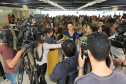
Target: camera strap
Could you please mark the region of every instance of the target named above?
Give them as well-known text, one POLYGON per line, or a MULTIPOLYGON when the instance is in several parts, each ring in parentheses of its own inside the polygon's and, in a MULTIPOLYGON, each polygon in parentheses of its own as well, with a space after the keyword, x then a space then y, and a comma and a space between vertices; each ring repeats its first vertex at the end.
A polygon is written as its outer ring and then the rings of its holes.
POLYGON ((43 57, 43 54, 44 50, 42 45, 42 54, 40 58, 39 57, 37 50, 36 53, 36 57, 37 61, 41 62, 43 57))

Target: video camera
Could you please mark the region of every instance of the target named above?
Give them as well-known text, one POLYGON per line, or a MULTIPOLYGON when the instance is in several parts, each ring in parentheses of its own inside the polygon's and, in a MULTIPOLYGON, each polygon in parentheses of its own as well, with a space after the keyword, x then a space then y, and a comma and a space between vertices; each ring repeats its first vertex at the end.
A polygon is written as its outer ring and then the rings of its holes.
POLYGON ((2 43, 6 43, 4 44, 8 46, 13 46, 13 36, 9 28, 5 29, 2 29, 0 32, 0 39, 4 42, 2 43))
POLYGON ((119 22, 117 22, 118 26, 116 29, 116 30, 118 33, 118 35, 116 35, 116 38, 112 38, 111 41, 112 46, 114 46, 118 48, 123 48, 125 53, 126 51, 126 34, 125 36, 126 28, 126 20, 122 20, 119 22))
POLYGON ((77 50, 78 52, 80 47, 81 49, 81 55, 82 59, 84 55, 86 59, 85 58, 84 70, 84 74, 88 73, 87 72, 87 64, 89 60, 87 50, 87 44, 86 46, 87 41, 87 37, 79 37, 78 33, 76 36, 76 38, 79 40, 77 41, 81 40, 82 42, 80 45, 78 41, 77 46, 77 50))
POLYGON ((80 37, 80 39, 82 42, 82 44, 80 46, 82 50, 81 49, 82 57, 82 59, 84 55, 87 59, 88 58, 87 47, 86 42, 87 38, 85 37, 80 37))
MULTIPOLYGON (((44 36, 44 32, 43 25, 37 22, 34 24, 32 24, 32 19, 24 17, 22 17, 22 23, 18 23, 17 26, 17 28, 23 32, 23 40, 26 41, 30 42, 35 41, 36 38, 42 35, 44 36)), ((37 18, 38 18, 38 17, 37 16, 37 18)), ((41 18, 41 17, 40 16, 40 18, 41 18)))
POLYGON ((81 54, 82 59, 84 55, 87 59, 88 58, 87 47, 86 43, 87 37, 79 37, 78 33, 77 35, 76 33, 76 38, 82 41, 82 45, 81 43, 80 45, 78 41, 77 46, 77 50, 79 53, 79 48, 83 49, 81 51, 81 52, 82 56, 81 54))
MULTIPOLYGON (((40 21, 42 20, 41 18, 43 17, 37 17, 37 14, 36 16, 37 18, 34 17, 34 20, 37 22, 34 24, 32 24, 32 19, 24 17, 21 18, 21 22, 17 24, 17 28, 22 34, 21 39, 18 40, 18 44, 20 44, 24 43, 26 45, 24 45, 26 48, 25 52, 23 53, 19 61, 14 70, 14 71, 16 74, 19 70, 20 65, 22 62, 23 61, 25 65, 25 68, 26 72, 28 75, 30 82, 30 84, 39 84, 38 79, 37 67, 35 59, 36 42, 35 41, 37 38, 41 36, 41 39, 44 39, 42 38, 44 35, 44 31, 45 33, 43 26, 40 21), (33 57, 32 58, 32 60, 30 60, 29 56, 33 57), (31 53, 31 55, 27 54, 30 53, 31 53), (31 64, 32 62, 33 60, 33 64, 31 64), (26 58, 28 60, 25 60, 26 58), (24 60, 22 60, 23 58, 24 60)), ((39 16, 41 16, 40 14, 39 16)))
MULTIPOLYGON (((44 31, 45 32, 42 24, 38 22, 37 22, 34 24, 32 24, 32 19, 27 17, 22 17, 21 20, 21 22, 17 23, 17 29, 12 29, 14 28, 8 29, 11 27, 7 26, 9 27, 5 29, 2 29, 0 32, 0 39, 4 42, 2 43, 6 43, 4 44, 8 46, 13 46, 14 44, 13 45, 14 39, 12 38, 17 38, 16 41, 17 45, 16 43, 16 48, 17 50, 21 48, 21 46, 23 43, 24 42, 28 43, 28 44, 36 40, 36 38, 41 37, 41 39, 44 35, 44 31), (19 33, 21 33, 21 37, 19 38, 18 39, 19 33), (12 30, 14 31, 11 31, 12 30)), ((43 17, 39 17, 39 18, 40 19, 35 21, 40 21, 41 18, 41 21, 43 17)), ((37 18, 33 18, 35 19, 33 20, 38 19, 37 14, 36 16, 37 18)))

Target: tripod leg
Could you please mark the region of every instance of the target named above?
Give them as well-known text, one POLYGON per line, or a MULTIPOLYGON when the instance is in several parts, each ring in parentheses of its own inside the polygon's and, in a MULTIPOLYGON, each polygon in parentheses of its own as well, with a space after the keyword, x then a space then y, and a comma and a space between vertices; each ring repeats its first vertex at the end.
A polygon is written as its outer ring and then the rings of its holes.
POLYGON ((33 72, 31 70, 30 80, 30 84, 33 84, 33 72))
POLYGON ((16 84, 19 84, 19 70, 17 73, 17 77, 16 84))
POLYGON ((36 83, 37 84, 39 84, 38 79, 37 68, 35 66, 34 71, 34 72, 36 83))

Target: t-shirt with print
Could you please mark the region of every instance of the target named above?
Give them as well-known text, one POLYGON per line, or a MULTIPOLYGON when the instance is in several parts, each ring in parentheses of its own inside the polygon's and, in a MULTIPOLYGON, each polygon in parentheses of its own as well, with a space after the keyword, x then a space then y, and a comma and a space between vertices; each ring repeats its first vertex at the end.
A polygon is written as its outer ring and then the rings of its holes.
POLYGON ((126 76, 124 72, 120 71, 114 71, 108 76, 102 77, 98 76, 91 72, 89 74, 76 78, 75 83, 73 84, 126 84, 126 76))

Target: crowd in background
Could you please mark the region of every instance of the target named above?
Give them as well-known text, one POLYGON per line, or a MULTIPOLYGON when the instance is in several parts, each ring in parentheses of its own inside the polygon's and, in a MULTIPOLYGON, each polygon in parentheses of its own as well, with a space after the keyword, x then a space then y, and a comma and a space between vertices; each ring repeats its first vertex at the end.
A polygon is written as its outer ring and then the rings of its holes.
MULTIPOLYGON (((53 30, 53 34, 52 32, 48 33, 52 35, 50 36, 49 37, 47 34, 46 39, 50 40, 45 42, 50 43, 52 42, 53 44, 57 43, 53 40, 51 39, 60 40, 63 36, 67 37, 75 42, 75 44, 77 44, 77 40, 76 35, 79 34, 79 36, 83 37, 87 37, 87 35, 92 34, 92 33, 97 31, 99 32, 103 32, 107 34, 107 36, 111 38, 115 34, 117 34, 117 31, 115 30, 115 26, 117 22, 121 21, 121 19, 126 19, 126 17, 124 16, 121 17, 121 16, 114 15, 112 18, 110 14, 110 16, 106 16, 100 17, 100 14, 97 18, 97 16, 86 16, 80 15, 79 17, 75 16, 58 16, 51 18, 47 16, 46 15, 43 21, 43 24, 44 28, 49 30, 49 28, 53 30), (58 39, 59 37, 60 39, 58 39)), ((125 59, 125 55, 123 51, 117 48, 112 46, 111 51, 112 54, 107 58, 111 60, 111 62, 106 64, 109 66, 108 67, 113 70, 114 69, 121 69, 121 67, 120 63, 123 63, 125 59), (113 57, 113 54, 117 56, 118 58, 113 57)), ((57 64, 58 63, 56 55, 50 54, 50 52, 54 53, 53 51, 49 51, 48 57, 47 74, 49 70, 50 70, 50 74, 47 75, 49 75, 53 81, 57 81, 60 84, 62 84, 63 83, 60 81, 64 81, 62 79, 60 80, 57 78, 56 80, 56 73, 58 74, 58 73, 56 68, 60 65, 57 64), (54 69, 54 71, 54 72, 51 71, 54 69), (51 68, 48 67, 51 66, 51 68), (51 73, 53 74, 51 75, 50 75, 51 73), (56 61, 51 61, 54 60, 56 61), (57 65, 56 67, 56 63, 57 65), (52 56, 54 57, 51 57, 52 56), (55 67, 55 70, 54 68, 55 67)), ((90 72, 92 70, 89 68, 88 72, 90 72)), ((82 42, 80 39, 79 43, 81 44, 82 42)), ((65 59, 65 57, 62 58, 65 59)), ((58 59, 59 61, 59 58, 58 59)))
MULTIPOLYGON (((63 15, 63 16, 50 17, 46 16, 45 16, 42 22, 43 26, 43 27, 45 30, 45 35, 43 39, 44 40, 43 44, 38 38, 36 41, 38 43, 36 49, 37 47, 38 55, 40 58, 43 53, 47 57, 43 57, 43 60, 37 60, 37 64, 39 65, 39 70, 43 69, 42 70, 41 73, 38 73, 44 76, 40 77, 40 79, 41 83, 46 84, 44 77, 47 69, 47 73, 51 80, 58 83, 59 84, 64 84, 63 81, 65 81, 65 77, 68 76, 64 74, 62 75, 60 74, 59 69, 58 67, 60 66, 59 61, 58 49, 56 48, 63 48, 63 60, 67 58, 73 57, 72 56, 74 52, 75 55, 76 50, 75 49, 76 44, 77 46, 78 41, 76 37, 76 35, 79 35, 81 37, 86 37, 86 43, 88 40, 87 35, 89 35, 93 33, 94 32, 102 32, 106 33, 109 38, 113 37, 113 35, 117 34, 116 27, 117 24, 116 23, 120 21, 122 19, 126 19, 126 17, 125 15, 121 17, 121 16, 114 15, 113 18, 110 14, 110 16, 104 16, 100 17, 100 15, 98 16, 88 16, 80 15, 79 17, 75 16, 68 16, 63 15), (73 51, 70 51, 71 47, 70 49, 69 46, 65 46, 67 45, 67 41, 63 42, 64 44, 65 45, 61 45, 62 41, 64 41, 66 37, 67 40, 68 38, 73 41, 68 41, 68 43, 73 49, 73 51), (68 50, 64 47, 68 47, 69 50, 68 50), (45 50, 42 52, 41 48, 45 50), (67 52, 72 52, 72 54, 71 54, 67 52), (60 77, 58 76, 59 74, 60 76, 60 77), (73 43, 72 45, 70 44, 73 43), (66 56, 69 55, 71 56, 66 56)), ((110 54, 110 56, 106 58, 106 60, 109 59, 112 61, 110 63, 106 63, 109 68, 113 70, 114 69, 121 69, 121 64, 119 63, 123 63, 126 60, 124 52, 120 49, 112 46, 111 49, 111 53, 112 53, 118 57, 116 58, 112 56, 114 55, 110 54)), ((8 18, 10 24, 15 24, 15 17, 14 15, 10 16, 10 14, 9 13, 8 18)), ((90 72, 92 68, 90 68, 90 62, 88 68, 87 73, 91 73, 90 72)), ((74 64, 75 66, 72 67, 74 70, 77 65, 78 64, 74 64)), ((82 40, 80 38, 79 43, 82 44, 82 40)), ((67 74, 67 72, 65 71, 63 72, 67 74)), ((77 59, 78 58, 74 58, 72 59, 77 59)), ((78 53, 78 52, 76 53, 77 55, 78 53)), ((63 65, 62 68, 64 68, 63 65)), ((74 62, 73 60, 72 63, 74 62)), ((76 61, 78 60, 74 60, 76 61)), ((124 70, 123 68, 122 70, 124 70)))

